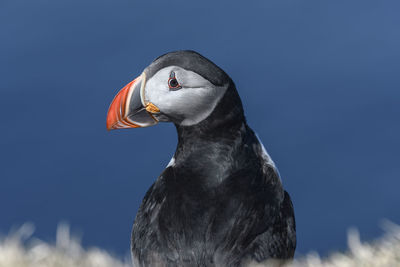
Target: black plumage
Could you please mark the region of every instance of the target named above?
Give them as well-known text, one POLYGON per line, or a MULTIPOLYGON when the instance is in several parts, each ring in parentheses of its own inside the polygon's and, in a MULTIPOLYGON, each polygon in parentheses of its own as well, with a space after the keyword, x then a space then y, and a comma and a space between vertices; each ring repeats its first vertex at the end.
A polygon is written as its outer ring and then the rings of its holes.
POLYGON ((131 244, 133 258, 135 266, 244 266, 250 262, 262 262, 271 258, 288 259, 293 257, 296 245, 295 224, 293 208, 289 195, 283 188, 276 168, 263 151, 263 147, 255 134, 246 123, 241 101, 234 84, 227 74, 211 62, 195 52, 187 51, 179 51, 159 57, 145 70, 148 78, 158 70, 169 65, 176 65, 200 74, 215 85, 228 84, 228 89, 211 114, 204 120, 195 125, 183 126, 175 121, 178 137, 178 143, 174 158, 174 164, 166 168, 148 191, 137 214, 133 227, 131 244))

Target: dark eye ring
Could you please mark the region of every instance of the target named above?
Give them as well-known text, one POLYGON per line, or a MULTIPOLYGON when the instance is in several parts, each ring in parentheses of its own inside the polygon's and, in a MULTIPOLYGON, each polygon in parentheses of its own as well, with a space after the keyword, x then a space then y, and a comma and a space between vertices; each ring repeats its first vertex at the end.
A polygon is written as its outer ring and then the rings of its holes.
POLYGON ((180 89, 181 87, 181 86, 177 80, 175 76, 175 73, 173 72, 172 71, 168 80, 168 84, 170 89, 180 89))
POLYGON ((176 78, 170 78, 168 82, 169 83, 169 87, 172 88, 176 88, 180 87, 180 86, 176 78))

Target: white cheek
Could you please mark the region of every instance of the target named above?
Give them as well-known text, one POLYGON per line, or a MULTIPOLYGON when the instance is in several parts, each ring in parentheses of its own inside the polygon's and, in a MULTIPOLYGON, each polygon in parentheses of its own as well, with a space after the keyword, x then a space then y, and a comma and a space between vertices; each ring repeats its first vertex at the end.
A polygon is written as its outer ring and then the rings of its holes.
MULTIPOLYGON (((224 94, 228 86, 217 87, 213 85, 199 76, 192 75, 190 81, 183 81, 187 84, 203 85, 200 87, 194 87, 184 88, 177 90, 170 90, 165 77, 168 77, 166 73, 161 73, 152 77, 146 84, 146 100, 154 104, 165 114, 173 117, 184 118, 181 124, 187 126, 196 124, 208 117, 214 109, 224 94)), ((166 71, 171 71, 167 69, 166 71)))
POLYGON ((154 104, 161 109, 164 109, 162 110, 165 114, 165 108, 166 108, 165 104, 167 99, 169 95, 169 89, 167 85, 165 85, 165 82, 163 83, 155 81, 155 82, 151 81, 146 84, 145 94, 145 98, 147 102, 148 101, 154 104))
POLYGON ((183 125, 192 125, 196 124, 205 119, 210 115, 226 90, 226 88, 201 88, 193 89, 192 91, 182 92, 181 103, 178 107, 186 116, 184 120, 180 123, 183 125))
POLYGON ((176 91, 172 91, 160 85, 159 90, 152 90, 148 94, 148 100, 160 108, 161 111, 167 115, 175 116, 184 118, 181 124, 187 126, 196 124, 203 120, 210 115, 219 101, 222 97, 226 90, 226 87, 218 88, 213 87, 203 88, 193 88, 181 89, 176 91))

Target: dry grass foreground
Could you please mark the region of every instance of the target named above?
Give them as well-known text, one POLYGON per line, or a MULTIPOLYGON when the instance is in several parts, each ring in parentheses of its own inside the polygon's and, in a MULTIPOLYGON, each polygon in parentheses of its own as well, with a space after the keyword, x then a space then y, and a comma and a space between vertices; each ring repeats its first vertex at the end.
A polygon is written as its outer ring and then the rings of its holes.
MULTIPOLYGON (((0 237, 0 267, 111 267, 127 267, 132 265, 128 256, 124 261, 113 256, 106 251, 98 248, 92 248, 86 249, 82 247, 78 239, 71 237, 69 231, 69 227, 65 224, 60 224, 57 231, 56 244, 50 244, 31 237, 35 228, 30 224, 25 224, 21 228, 5 237, 0 237)), ((310 253, 305 256, 297 258, 294 262, 285 265, 285 267, 301 267, 305 266, 314 267, 353 267, 357 266, 370 267, 382 266, 393 267, 400 266, 400 226, 394 224, 385 220, 383 225, 386 233, 382 238, 371 243, 362 243, 356 230, 349 231, 348 238, 348 244, 349 250, 345 253, 334 253, 329 257, 322 259, 315 253, 310 253)), ((267 265, 261 265, 257 264, 257 266, 269 266, 267 265)))

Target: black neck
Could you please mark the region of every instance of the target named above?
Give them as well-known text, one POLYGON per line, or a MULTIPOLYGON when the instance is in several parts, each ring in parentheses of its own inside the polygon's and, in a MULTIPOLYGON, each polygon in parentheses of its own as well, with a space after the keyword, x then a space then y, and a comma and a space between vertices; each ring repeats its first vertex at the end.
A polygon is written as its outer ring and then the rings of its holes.
POLYGON ((175 124, 178 135, 178 143, 183 143, 196 137, 201 138, 207 138, 211 140, 215 138, 229 138, 229 135, 239 130, 242 125, 247 123, 246 122, 241 101, 234 84, 231 82, 224 95, 211 114, 206 119, 195 125, 189 126, 182 126, 178 124, 175 124))
POLYGON ((184 173, 180 173, 180 177, 191 177, 199 181, 204 184, 215 186, 221 182, 233 171, 238 168, 243 167, 252 155, 248 148, 250 143, 255 142, 255 137, 253 131, 247 126, 240 99, 233 82, 210 116, 198 124, 191 126, 181 126, 176 124, 178 135, 178 142, 177 149, 175 153, 175 166, 181 168, 173 168, 184 173))

